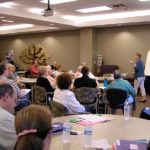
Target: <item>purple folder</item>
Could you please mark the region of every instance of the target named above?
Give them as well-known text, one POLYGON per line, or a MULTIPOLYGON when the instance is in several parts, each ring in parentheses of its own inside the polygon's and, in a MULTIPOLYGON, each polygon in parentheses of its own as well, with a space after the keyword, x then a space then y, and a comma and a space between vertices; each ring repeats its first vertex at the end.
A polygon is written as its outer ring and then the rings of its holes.
POLYGON ((146 143, 142 143, 129 140, 118 140, 116 143, 116 150, 147 150, 147 144, 146 143))
POLYGON ((52 133, 55 134, 59 132, 63 131, 63 123, 57 122, 56 122, 52 124, 53 130, 52 128, 52 133))

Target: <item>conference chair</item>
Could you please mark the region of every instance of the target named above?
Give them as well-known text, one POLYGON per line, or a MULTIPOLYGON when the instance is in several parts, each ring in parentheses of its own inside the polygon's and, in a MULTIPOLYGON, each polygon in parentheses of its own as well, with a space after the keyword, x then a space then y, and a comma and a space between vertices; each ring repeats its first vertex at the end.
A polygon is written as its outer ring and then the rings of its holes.
MULTIPOLYGON (((124 112, 124 107, 126 99, 128 98, 127 93, 125 90, 116 88, 113 88, 106 90, 106 97, 108 101, 108 104, 105 103, 105 106, 109 106, 110 109, 111 107, 112 113, 112 114, 116 114, 116 110, 118 109, 122 109, 122 112, 124 112)), ((133 115, 133 104, 132 106, 132 117, 133 115)), ((106 110, 106 107, 105 108, 106 110)))
POLYGON ((67 116, 68 115, 67 108, 63 105, 57 102, 52 100, 51 102, 50 100, 50 109, 53 115, 53 117, 67 116))
POLYGON ((80 87, 82 88, 77 88, 75 91, 75 95, 78 101, 84 106, 86 111, 89 112, 93 113, 94 109, 93 111, 94 107, 95 107, 97 113, 97 103, 98 101, 97 90, 96 88, 84 87, 80 87))
POLYGON ((36 85, 35 84, 34 91, 34 98, 35 104, 44 105, 46 105, 47 106, 50 100, 51 102, 52 99, 52 94, 53 96, 54 92, 46 92, 46 89, 40 86, 36 85))

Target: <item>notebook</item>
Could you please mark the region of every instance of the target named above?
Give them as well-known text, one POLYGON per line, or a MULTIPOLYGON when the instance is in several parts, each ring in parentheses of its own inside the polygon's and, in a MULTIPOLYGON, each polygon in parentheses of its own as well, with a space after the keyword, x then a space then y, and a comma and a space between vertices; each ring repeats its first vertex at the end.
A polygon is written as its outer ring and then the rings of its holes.
POLYGON ((53 130, 52 128, 52 133, 55 134, 63 131, 63 123, 57 122, 56 122, 52 124, 53 130))
POLYGON ((116 143, 116 150, 147 150, 147 143, 135 142, 136 141, 126 140, 117 140, 116 143))

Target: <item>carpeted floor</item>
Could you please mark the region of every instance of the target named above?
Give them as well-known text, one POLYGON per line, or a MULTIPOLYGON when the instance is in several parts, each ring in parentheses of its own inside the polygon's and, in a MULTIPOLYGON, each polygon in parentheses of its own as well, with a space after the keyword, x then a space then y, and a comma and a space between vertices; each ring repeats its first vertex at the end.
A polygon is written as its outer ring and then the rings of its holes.
MULTIPOLYGON (((146 95, 146 100, 148 100, 144 103, 139 102, 140 99, 141 101, 141 97, 139 96, 137 96, 136 101, 137 102, 136 109, 133 114, 134 117, 140 117, 140 114, 143 109, 147 107, 150 107, 150 95, 148 95, 147 97, 146 95)), ((123 115, 122 111, 121 110, 117 110, 117 115, 123 115)))

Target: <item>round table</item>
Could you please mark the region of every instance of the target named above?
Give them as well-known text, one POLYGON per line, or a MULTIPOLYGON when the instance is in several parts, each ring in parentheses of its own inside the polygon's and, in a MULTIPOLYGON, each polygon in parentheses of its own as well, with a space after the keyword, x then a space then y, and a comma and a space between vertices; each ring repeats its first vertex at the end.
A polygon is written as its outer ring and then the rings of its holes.
MULTIPOLYGON (((103 123, 99 123, 94 125, 92 125, 92 132, 93 130, 92 140, 97 140, 106 139, 108 140, 108 144, 114 144, 117 139, 127 140, 150 139, 150 121, 148 120, 138 118, 134 117, 130 117, 130 119, 125 121, 123 116, 115 115, 106 115, 114 118, 114 120, 103 123)), ((75 136, 71 136, 71 139, 70 148, 64 148, 67 150, 83 150, 83 142, 84 134, 83 134, 85 126, 74 123, 71 123, 73 128, 71 129, 75 130, 83 132, 82 133, 82 134, 75 136)), ((52 142, 50 150, 63 150, 62 135, 62 133, 53 136, 52 142)), ((80 117, 79 115, 71 115, 73 116, 59 117, 55 118, 54 117, 53 122, 63 122, 67 119, 71 120, 72 119, 76 119, 80 117)))

